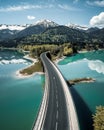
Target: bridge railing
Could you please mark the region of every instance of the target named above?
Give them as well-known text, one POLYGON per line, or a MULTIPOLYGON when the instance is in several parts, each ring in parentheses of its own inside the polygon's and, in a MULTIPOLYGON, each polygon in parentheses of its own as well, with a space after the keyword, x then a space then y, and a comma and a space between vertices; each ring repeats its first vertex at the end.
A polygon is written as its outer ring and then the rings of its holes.
POLYGON ((37 115, 37 118, 36 119, 33 127, 32 130, 43 130, 43 127, 46 115, 48 104, 49 94, 49 90, 48 83, 49 85, 48 80, 49 82, 48 77, 48 72, 46 67, 44 63, 43 61, 43 63, 45 70, 45 82, 44 93, 41 105, 40 104, 40 109, 37 115))
POLYGON ((56 65, 49 60, 49 61, 52 65, 58 74, 61 80, 62 86, 63 86, 63 90, 65 94, 67 108, 69 120, 69 126, 70 130, 80 130, 79 125, 78 117, 77 114, 75 105, 71 94, 70 89, 69 89, 67 84, 64 78, 63 77, 63 76, 59 70, 56 65))
MULTIPOLYGON (((75 106, 70 90, 69 91, 68 86, 66 82, 58 68, 56 67, 54 63, 53 63, 47 58, 54 68, 58 74, 61 80, 62 86, 63 86, 63 90, 65 94, 67 108, 69 120, 69 126, 70 130, 79 130, 79 124, 77 115, 75 106)), ((48 77, 48 72, 44 62, 43 60, 43 64, 45 69, 46 74, 45 72, 45 79, 46 79, 45 83, 44 96, 43 94, 42 104, 41 102, 39 113, 37 114, 37 118, 34 124, 33 130, 43 130, 43 127, 46 115, 48 104, 49 96, 48 77)), ((41 58, 42 60, 42 57, 41 58)))

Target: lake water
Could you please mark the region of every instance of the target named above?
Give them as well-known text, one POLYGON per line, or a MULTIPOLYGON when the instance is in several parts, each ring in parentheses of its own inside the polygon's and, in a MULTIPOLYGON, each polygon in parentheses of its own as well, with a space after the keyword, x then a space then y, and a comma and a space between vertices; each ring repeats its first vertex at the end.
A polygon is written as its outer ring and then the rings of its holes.
MULTIPOLYGON (((38 74, 34 76, 27 78, 20 78, 16 75, 16 71, 21 69, 31 64, 32 63, 28 60, 24 59, 22 54, 16 51, 9 51, 5 50, 7 51, 0 51, 0 130, 31 130, 31 128, 36 117, 40 103, 42 99, 43 92, 44 76, 38 74)), ((96 79, 96 81, 92 83, 82 83, 75 85, 74 86, 70 88, 72 93, 73 98, 75 102, 76 109, 78 116, 79 120, 80 130, 93 130, 92 123, 92 114, 95 113, 96 107, 100 105, 104 105, 104 51, 92 51, 94 52, 82 53, 71 57, 67 57, 63 60, 59 62, 57 66, 58 66, 64 76, 67 80, 71 79, 87 77, 91 77, 95 79, 96 79)))
POLYGON ((70 88, 75 102, 76 108, 78 114, 81 130, 91 130, 93 129, 92 124, 92 114, 94 114, 96 109, 96 106, 103 105, 104 107, 104 51, 102 50, 100 51, 96 51, 85 53, 78 54, 74 56, 70 57, 67 57, 63 60, 58 63, 58 66, 63 74, 67 80, 72 79, 78 78, 91 77, 95 79, 96 79, 96 81, 92 83, 82 83, 75 85, 74 86, 70 88))
POLYGON ((23 54, 19 53, 16 51, 9 51, 5 50, 7 51, 0 51, 0 130, 31 130, 31 128, 35 120, 37 111, 38 111, 39 105, 41 101, 43 93, 43 86, 44 76, 38 75, 38 74, 34 76, 27 78, 20 78, 16 76, 16 71, 25 67, 31 64, 31 62, 30 61, 23 58, 23 54))

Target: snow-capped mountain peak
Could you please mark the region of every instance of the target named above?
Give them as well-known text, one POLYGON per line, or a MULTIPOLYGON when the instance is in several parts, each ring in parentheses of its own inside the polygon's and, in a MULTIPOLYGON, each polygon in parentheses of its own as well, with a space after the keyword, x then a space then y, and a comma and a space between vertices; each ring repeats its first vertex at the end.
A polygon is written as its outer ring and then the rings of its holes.
POLYGON ((11 25, 1 24, 0 26, 0 30, 8 29, 11 30, 15 30, 20 31, 26 28, 28 26, 24 25, 11 25))
POLYGON ((83 26, 75 24, 72 24, 70 23, 66 25, 68 27, 74 29, 85 30, 85 31, 89 29, 88 28, 87 26, 83 26))
POLYGON ((39 21, 38 22, 37 20, 36 25, 42 25, 46 27, 54 27, 58 26, 58 24, 54 22, 49 20, 44 19, 39 21))

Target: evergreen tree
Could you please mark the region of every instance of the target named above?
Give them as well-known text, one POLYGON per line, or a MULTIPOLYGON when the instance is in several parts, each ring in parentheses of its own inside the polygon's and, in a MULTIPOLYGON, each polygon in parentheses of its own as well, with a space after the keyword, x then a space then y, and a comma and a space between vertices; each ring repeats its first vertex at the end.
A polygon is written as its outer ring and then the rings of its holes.
POLYGON ((93 120, 94 122, 93 127, 94 125, 94 130, 104 130, 104 106, 97 106, 96 108, 96 112, 94 116, 93 114, 93 120))

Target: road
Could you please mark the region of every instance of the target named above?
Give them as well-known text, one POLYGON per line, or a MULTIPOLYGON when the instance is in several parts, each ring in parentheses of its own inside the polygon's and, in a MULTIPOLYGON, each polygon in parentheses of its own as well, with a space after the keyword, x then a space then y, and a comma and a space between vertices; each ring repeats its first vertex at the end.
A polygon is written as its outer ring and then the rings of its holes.
POLYGON ((69 130, 69 128, 68 113, 66 103, 65 96, 62 85, 62 83, 58 75, 58 74, 48 59, 45 53, 44 52, 41 56, 41 58, 45 65, 47 69, 49 81, 48 87, 49 85, 49 95, 48 106, 47 110, 44 124, 43 129, 44 130, 69 130))

